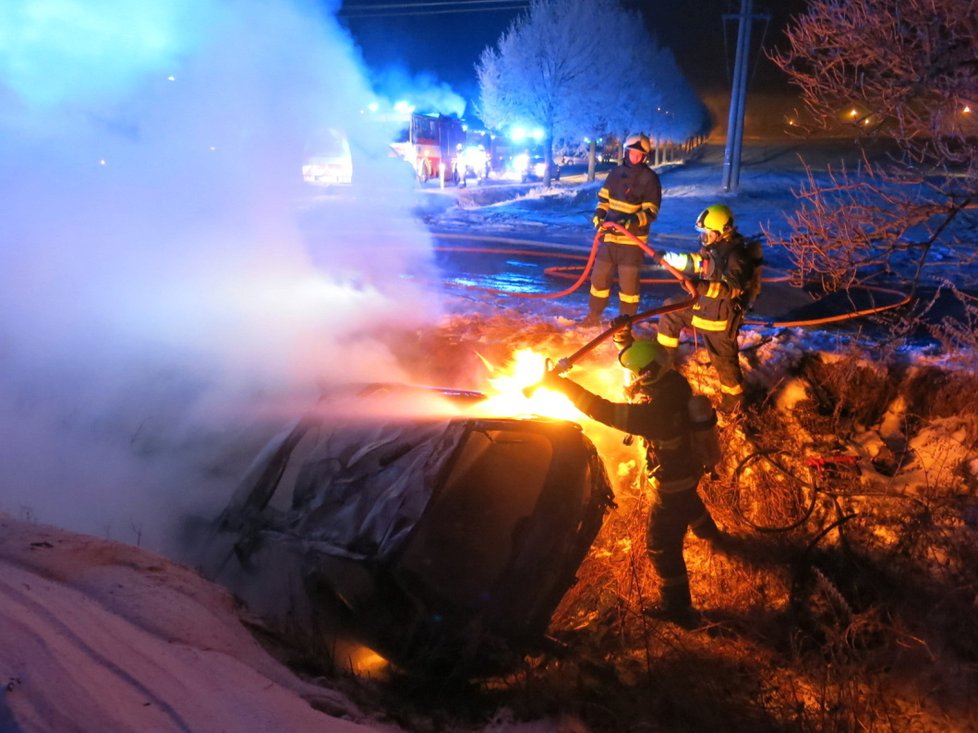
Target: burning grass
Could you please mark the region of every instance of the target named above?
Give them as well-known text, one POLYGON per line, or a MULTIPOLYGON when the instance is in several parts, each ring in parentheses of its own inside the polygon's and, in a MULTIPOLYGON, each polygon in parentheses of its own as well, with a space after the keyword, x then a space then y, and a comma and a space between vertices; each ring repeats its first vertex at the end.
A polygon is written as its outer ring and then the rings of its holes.
MULTIPOLYGON (((644 546, 648 498, 642 483, 640 446, 623 444, 621 434, 577 417, 603 456, 615 486, 617 503, 552 620, 555 649, 525 659, 521 667, 506 677, 451 686, 381 685, 378 693, 395 719, 417 731, 509 730, 502 721, 553 719, 553 731, 966 731, 978 727, 972 701, 978 691, 978 501, 976 495, 978 423, 973 374, 904 368, 885 361, 870 362, 854 351, 832 357, 803 353, 772 375, 762 345, 747 357, 751 386, 769 393, 746 421, 723 427, 724 462, 715 478, 705 477, 699 488, 719 525, 734 537, 728 550, 720 554, 689 534, 686 546, 694 602, 703 612, 703 627, 690 632, 643 616, 639 610, 658 596, 644 546)), ((450 334, 431 337, 422 352, 445 367, 460 362, 438 345, 479 354, 451 373, 469 381, 449 386, 484 388, 508 370, 518 348, 556 357, 572 353, 582 342, 578 333, 496 317, 454 323, 450 334)), ((617 399, 620 377, 611 344, 597 349, 570 375, 600 394, 617 399)), ((690 354, 681 368, 697 390, 712 395, 716 383, 702 353, 690 354)))

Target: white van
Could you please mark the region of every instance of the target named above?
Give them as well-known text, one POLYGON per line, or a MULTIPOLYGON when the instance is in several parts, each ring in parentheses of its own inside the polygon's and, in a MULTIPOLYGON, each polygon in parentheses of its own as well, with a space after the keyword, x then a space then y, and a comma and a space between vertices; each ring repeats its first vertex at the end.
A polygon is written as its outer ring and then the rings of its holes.
POLYGON ((346 135, 343 131, 328 127, 306 147, 306 154, 302 167, 303 179, 308 183, 319 185, 348 184, 352 183, 353 167, 350 145, 346 135))

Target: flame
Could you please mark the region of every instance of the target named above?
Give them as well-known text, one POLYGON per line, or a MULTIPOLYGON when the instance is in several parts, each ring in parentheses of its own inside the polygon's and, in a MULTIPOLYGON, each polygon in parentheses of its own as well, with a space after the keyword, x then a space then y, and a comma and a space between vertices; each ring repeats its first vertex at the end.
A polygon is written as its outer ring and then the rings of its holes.
POLYGON ((500 372, 488 380, 495 392, 480 404, 480 411, 485 410, 495 416, 533 415, 575 421, 579 421, 582 415, 563 394, 544 388, 524 391, 540 382, 548 366, 546 357, 530 348, 523 348, 514 352, 504 369, 498 370, 480 356, 491 372, 500 372))
MULTIPOLYGON (((579 424, 585 434, 595 445, 604 460, 616 489, 637 486, 644 466, 644 450, 639 439, 627 446, 623 441, 624 436, 622 432, 591 419, 577 409, 564 394, 544 388, 529 390, 525 389, 539 383, 548 367, 547 357, 529 348, 523 348, 515 351, 502 367, 496 367, 480 355, 490 374, 488 396, 475 407, 479 414, 498 417, 537 416, 568 420, 579 424)), ((624 401, 623 388, 623 369, 615 362, 606 362, 603 366, 592 358, 579 374, 575 368, 569 376, 586 388, 612 401, 624 401)))

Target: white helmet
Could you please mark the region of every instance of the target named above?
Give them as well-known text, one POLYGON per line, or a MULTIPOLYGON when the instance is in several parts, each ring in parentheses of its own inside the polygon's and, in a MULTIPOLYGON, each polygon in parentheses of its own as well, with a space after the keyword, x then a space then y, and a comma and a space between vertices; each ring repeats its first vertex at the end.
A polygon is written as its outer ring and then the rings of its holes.
POLYGON ((644 134, 638 133, 629 136, 626 140, 624 146, 625 150, 632 149, 639 150, 646 156, 651 152, 652 148, 650 139, 644 134))

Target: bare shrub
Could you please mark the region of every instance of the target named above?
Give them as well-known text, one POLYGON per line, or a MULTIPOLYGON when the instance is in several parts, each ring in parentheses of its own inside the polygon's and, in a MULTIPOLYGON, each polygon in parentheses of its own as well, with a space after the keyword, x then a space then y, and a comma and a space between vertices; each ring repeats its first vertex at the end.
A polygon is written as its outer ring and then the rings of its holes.
POLYGON ((961 366, 973 373, 978 372, 978 297, 966 293, 959 289, 952 283, 945 281, 942 286, 951 293, 960 305, 962 313, 957 317, 945 317, 935 326, 930 329, 931 333, 943 346, 946 351, 954 355, 961 366))
MULTIPOLYGON (((767 230, 770 243, 786 247, 800 281, 818 281, 827 292, 896 277, 916 289, 936 249, 962 263, 975 261, 974 233, 960 223, 978 194, 978 114, 973 110, 978 94, 978 14, 972 0, 813 0, 787 30, 787 47, 771 57, 799 89, 818 131, 846 131, 862 143, 891 142, 890 155, 873 163, 865 155, 857 171, 829 169, 825 177, 809 172, 807 184, 795 193, 802 203, 788 222, 793 232, 784 239, 767 230)), ((965 331, 946 325, 947 337, 966 336, 965 331)))

